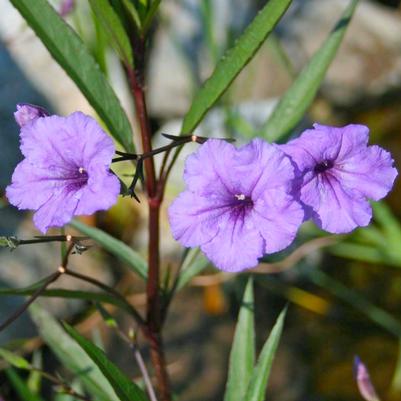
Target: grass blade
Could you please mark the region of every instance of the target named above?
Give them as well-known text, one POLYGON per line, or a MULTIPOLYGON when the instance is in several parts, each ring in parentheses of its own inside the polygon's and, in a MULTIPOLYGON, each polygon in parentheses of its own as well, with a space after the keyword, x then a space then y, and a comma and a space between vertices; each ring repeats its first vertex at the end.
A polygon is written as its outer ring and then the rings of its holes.
POLYGON ((105 123, 110 131, 111 135, 129 151, 134 151, 131 128, 127 117, 109 83, 85 45, 79 37, 73 30, 58 14, 49 4, 46 0, 10 0, 38 36, 54 58, 76 84, 105 123))
POLYGON ((72 220, 69 224, 76 229, 85 235, 91 238, 101 245, 106 250, 125 263, 137 274, 145 280, 147 276, 147 263, 141 256, 126 244, 103 231, 97 228, 89 226, 77 220, 72 220))
POLYGON ((249 278, 244 293, 234 337, 230 357, 228 377, 224 399, 224 401, 233 401, 242 400, 245 395, 254 367, 255 359, 255 341, 254 318, 254 307, 253 284, 252 278, 249 278))
POLYGON ((320 48, 314 55, 298 76, 292 85, 285 93, 262 129, 260 135, 271 141, 278 141, 284 139, 301 119, 311 104, 323 80, 327 70, 334 58, 340 45, 358 2, 358 0, 352 0, 344 12, 341 18, 326 40, 320 48))
POLYGON ((115 391, 115 392, 121 401, 147 401, 148 399, 144 392, 114 364, 110 361, 102 350, 79 334, 74 328, 66 324, 64 324, 65 329, 68 333, 79 345, 97 366, 108 380, 115 391))
POLYGON ((265 398, 266 389, 272 366, 274 356, 282 333, 286 311, 286 307, 279 316, 267 340, 264 345, 255 368, 254 369, 244 400, 247 401, 263 401, 265 398))
POLYGON ((181 131, 185 134, 192 133, 207 112, 223 94, 231 83, 252 58, 288 8, 292 0, 270 0, 264 8, 259 13, 250 24, 233 48, 228 51, 219 62, 211 76, 197 93, 188 112, 184 118, 182 129, 181 131))
POLYGON ((96 395, 96 401, 119 401, 113 389, 100 370, 87 355, 82 353, 82 349, 76 343, 62 328, 56 320, 45 310, 37 304, 32 304, 29 310, 31 317, 38 328, 40 336, 51 349, 63 365, 75 375, 77 375, 90 394, 96 395))

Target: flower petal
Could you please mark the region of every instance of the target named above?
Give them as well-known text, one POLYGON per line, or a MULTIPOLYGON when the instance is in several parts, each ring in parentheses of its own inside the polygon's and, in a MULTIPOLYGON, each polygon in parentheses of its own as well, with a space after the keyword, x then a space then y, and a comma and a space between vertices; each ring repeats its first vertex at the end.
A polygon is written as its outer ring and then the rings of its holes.
POLYGON ((264 241, 262 237, 250 221, 246 221, 241 217, 230 215, 230 213, 225 213, 219 221, 218 228, 218 232, 211 241, 201 245, 201 249, 206 255, 219 269, 229 272, 237 272, 254 267, 258 264, 258 258, 262 257, 264 253, 264 241))
POLYGON ((251 195, 253 199, 258 199, 265 190, 282 187, 290 191, 295 174, 291 161, 277 145, 268 143, 258 138, 253 140, 248 144, 238 149, 235 161, 235 166, 231 171, 226 173, 234 175, 238 181, 236 185, 240 192, 251 195))
POLYGON ((75 213, 81 194, 81 190, 76 191, 70 191, 65 187, 53 193, 52 197, 38 209, 34 215, 33 220, 36 227, 44 234, 51 227, 62 227, 71 220, 75 213))
POLYGON ((114 153, 114 146, 110 137, 105 133, 94 119, 80 112, 76 112, 66 117, 53 116, 40 118, 22 127, 21 132, 21 150, 25 157, 39 165, 48 167, 61 166, 73 168, 88 168, 88 164, 96 160, 109 166, 114 153))
POLYGON ((88 184, 82 187, 80 199, 74 214, 77 215, 89 215, 101 210, 107 210, 117 202, 118 195, 120 194, 120 183, 117 177, 111 173, 99 171, 96 178, 94 178, 94 172, 90 170, 88 184))
POLYGON ((278 189, 274 189, 266 192, 262 198, 255 205, 252 214, 252 220, 265 240, 265 253, 272 253, 280 251, 290 245, 294 239, 298 230, 304 218, 304 212, 300 204, 282 190, 278 189))
POLYGON ((35 210, 42 206, 53 195, 54 191, 58 190, 64 186, 64 182, 57 177, 57 171, 51 171, 38 167, 28 159, 24 159, 15 168, 12 178, 12 183, 6 189, 6 195, 10 203, 22 210, 26 209, 35 210), (52 178, 50 174, 54 174, 52 178))
POLYGON ((214 194, 218 196, 225 196, 236 191, 230 179, 229 172, 233 165, 233 161, 236 150, 232 144, 219 140, 210 139, 200 146, 198 150, 187 158, 185 165, 184 175, 184 179, 189 190, 205 196, 210 194, 214 194))
POLYGON ((332 233, 346 233, 351 231, 358 226, 367 226, 371 220, 372 214, 371 208, 369 204, 361 193, 355 190, 345 188, 333 175, 327 174, 323 175, 319 175, 312 179, 305 185, 301 188, 301 201, 312 207, 315 213, 313 217, 316 224, 321 228, 332 233))
POLYGON ((385 196, 392 188, 394 181, 398 174, 396 169, 393 166, 393 160, 390 153, 380 147, 375 145, 363 149, 358 152, 349 153, 342 161, 340 165, 335 167, 335 176, 348 188, 354 188, 367 197, 374 200, 379 200, 385 196))
POLYGON ((174 238, 184 246, 189 247, 199 246, 211 240, 217 233, 219 229, 219 223, 223 214, 229 212, 229 208, 225 204, 224 200, 219 198, 203 197, 196 194, 190 191, 184 191, 179 195, 171 205, 168 210, 171 229, 174 238))

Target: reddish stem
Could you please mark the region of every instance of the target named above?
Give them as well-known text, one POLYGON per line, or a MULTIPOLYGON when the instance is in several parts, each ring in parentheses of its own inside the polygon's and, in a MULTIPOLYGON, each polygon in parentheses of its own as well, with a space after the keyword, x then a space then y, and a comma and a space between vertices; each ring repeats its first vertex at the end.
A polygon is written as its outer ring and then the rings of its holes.
MULTIPOLYGON (((169 379, 167 373, 160 327, 161 327, 161 308, 159 285, 160 256, 159 253, 159 216, 161 201, 161 197, 157 192, 158 186, 156 177, 153 157, 149 157, 144 160, 145 177, 149 208, 149 227, 148 261, 147 298, 147 319, 146 321, 148 332, 146 336, 150 345, 151 357, 155 372, 160 398, 161 401, 171 401, 171 392, 169 379)), ((142 38, 136 37, 133 44, 136 64, 135 69, 127 68, 127 72, 135 104, 136 114, 140 127, 143 152, 146 153, 152 152, 151 133, 145 98, 143 73, 144 69, 144 43, 142 38)))

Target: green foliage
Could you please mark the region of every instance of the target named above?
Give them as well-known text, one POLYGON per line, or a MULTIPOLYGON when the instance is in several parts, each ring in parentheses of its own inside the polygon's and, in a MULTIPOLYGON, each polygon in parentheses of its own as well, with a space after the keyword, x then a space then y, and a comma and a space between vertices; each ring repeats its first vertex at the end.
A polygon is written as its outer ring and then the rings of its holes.
POLYGON ((386 204, 374 202, 372 204, 375 224, 356 230, 355 233, 347 237, 343 241, 328 248, 328 251, 334 255, 345 258, 379 264, 383 264, 400 268, 401 266, 401 226, 397 219, 386 204))
POLYGON ((7 361, 9 364, 19 369, 23 369, 30 370, 33 366, 24 358, 6 349, 0 348, 0 357, 7 361))
POLYGON ((211 76, 197 93, 187 114, 185 115, 181 132, 187 134, 193 131, 207 112, 223 94, 235 78, 249 62, 278 22, 290 4, 292 0, 270 0, 254 19, 234 46, 226 54, 219 62, 211 76))
POLYGON ((18 374, 15 369, 9 368, 4 371, 9 381, 22 401, 43 401, 43 399, 38 395, 32 392, 22 378, 18 374))
POLYGON ((89 2, 93 11, 107 35, 112 46, 116 51, 120 58, 127 67, 132 67, 134 62, 130 41, 124 27, 115 11, 108 1, 109 0, 89 0, 89 2))
POLYGON ((271 141, 277 141, 285 139, 290 132, 299 122, 311 104, 323 80, 327 70, 334 58, 340 45, 358 2, 358 0, 352 0, 329 36, 320 48, 314 55, 298 76, 292 85, 285 93, 262 129, 260 135, 271 141))
POLYGON ((55 59, 77 85, 93 107, 106 124, 114 138, 122 144, 127 151, 134 151, 131 128, 127 117, 116 95, 85 45, 78 36, 64 21, 49 4, 46 0, 10 0, 32 28, 55 59))
POLYGON ((98 367, 109 381, 115 392, 121 401, 147 401, 148 399, 144 392, 128 377, 115 365, 109 360, 103 351, 88 340, 83 337, 72 327, 66 324, 64 326, 66 330, 98 367))
MULTIPOLYGON (((40 296, 46 297, 57 298, 74 299, 110 304, 116 306, 125 311, 130 312, 130 310, 124 302, 106 293, 86 291, 72 290, 52 288, 42 292, 40 296)), ((33 295, 35 291, 42 287, 46 279, 45 279, 24 288, 0 288, 0 296, 22 296, 33 295)))
POLYGON ((147 276, 147 263, 138 253, 121 241, 115 238, 103 231, 97 228, 87 226, 87 225, 77 220, 73 220, 70 225, 85 235, 88 236, 97 242, 106 250, 125 263, 137 274, 145 280, 147 276))
POLYGON ((266 388, 270 374, 273 361, 283 329, 285 314, 286 316, 286 309, 284 309, 279 316, 268 338, 263 347, 258 359, 258 361, 253 371, 244 401, 263 401, 265 398, 266 388))
POLYGON ((358 311, 380 327, 381 327, 397 338, 401 338, 401 323, 393 316, 385 310, 377 306, 353 289, 349 288, 342 283, 323 272, 323 271, 314 269, 309 276, 310 280, 315 284, 323 288, 343 301, 358 311))
POLYGON ((194 248, 189 250, 181 266, 180 273, 177 283, 177 289, 181 289, 193 278, 204 270, 210 263, 206 257, 201 252, 199 248, 194 248))
POLYGON ((253 284, 252 279, 249 279, 245 290, 236 328, 232 349, 230 355, 229 370, 224 401, 232 401, 236 400, 251 401, 263 401, 265 397, 266 388, 270 374, 274 356, 282 333, 286 309, 282 311, 279 317, 263 347, 255 366, 255 340, 254 317, 254 307, 253 284))
POLYGON ((31 316, 38 329, 39 333, 41 337, 54 353, 62 364, 74 374, 78 377, 89 393, 94 396, 96 401, 119 401, 108 381, 93 361, 87 355, 82 353, 82 349, 76 343, 62 328, 56 320, 45 310, 36 304, 32 304, 29 310, 31 316))
POLYGON ((228 378, 225 392, 224 401, 236 401, 244 398, 254 367, 255 357, 255 339, 254 316, 254 308, 253 279, 249 278, 243 297, 230 355, 228 378))

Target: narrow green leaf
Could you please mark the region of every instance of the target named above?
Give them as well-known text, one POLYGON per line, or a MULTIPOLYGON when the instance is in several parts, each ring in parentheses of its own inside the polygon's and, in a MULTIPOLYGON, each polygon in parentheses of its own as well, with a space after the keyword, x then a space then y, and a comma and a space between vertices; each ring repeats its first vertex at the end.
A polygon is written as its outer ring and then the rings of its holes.
POLYGON ((344 242, 333 245, 327 248, 330 253, 334 255, 339 257, 379 264, 386 264, 392 266, 401 267, 400 261, 395 260, 389 257, 387 253, 378 248, 379 247, 352 243, 344 242))
POLYGON ((207 112, 223 94, 231 83, 252 58, 283 15, 290 4, 292 0, 270 0, 254 19, 234 46, 226 54, 219 62, 211 76, 197 93, 188 112, 184 118, 182 129, 181 131, 185 134, 192 132, 207 112))
POLYGON ((100 303, 97 303, 95 304, 96 308, 102 317, 106 325, 111 328, 116 328, 119 326, 114 318, 100 303))
MULTIPOLYGON (((72 290, 52 288, 43 292, 40 296, 54 298, 76 299, 95 302, 111 304, 129 312, 130 310, 124 302, 106 293, 86 291, 72 290)), ((0 296, 26 296, 31 295, 44 284, 44 279, 34 284, 24 288, 20 288, 16 289, 12 288, 0 288, 0 296)))
POLYGON ((320 270, 314 269, 310 271, 309 276, 310 280, 315 284, 323 288, 345 302, 353 308, 357 310, 379 326, 383 328, 396 337, 401 338, 401 324, 399 320, 385 310, 372 303, 366 298, 354 290, 349 288, 339 281, 331 277, 322 271, 320 270))
POLYGON ((140 30, 142 25, 140 17, 138 12, 135 6, 131 1, 132 0, 122 0, 122 2, 126 10, 129 14, 131 18, 135 24, 140 30))
POLYGON ((39 396, 30 391, 28 387, 18 374, 15 369, 9 368, 4 371, 8 379, 12 385, 21 400, 22 401, 43 401, 43 399, 39 396))
MULTIPOLYGON (((161 2, 161 0, 154 0, 152 2, 148 12, 147 13, 143 23, 143 35, 146 35, 150 27, 156 13, 158 9, 161 2)), ((126 1, 130 1, 128 0, 123 0, 126 1)))
POLYGON ((320 48, 314 55, 298 76, 292 85, 285 93, 262 129, 260 135, 271 141, 276 141, 284 139, 302 118, 314 99, 328 68, 333 60, 340 45, 358 2, 358 0, 352 0, 333 30, 320 48))
POLYGON ((86 47, 79 37, 49 4, 46 0, 10 0, 32 28, 54 58, 67 73, 77 85, 93 107, 106 124, 114 138, 118 141, 129 151, 134 151, 131 128, 127 117, 121 106, 119 101, 110 85, 86 47))
POLYGON ((372 206, 374 213, 374 218, 381 226, 384 233, 386 237, 386 243, 389 248, 395 250, 400 256, 401 240, 401 226, 399 222, 392 212, 390 208, 385 203, 381 202, 372 202, 372 206))
POLYGON ((244 400, 247 401, 263 401, 265 398, 266 389, 272 366, 274 356, 282 333, 286 311, 286 307, 278 317, 277 321, 264 345, 255 368, 254 369, 244 400))
POLYGON ((92 9, 108 36, 110 44, 114 47, 120 58, 126 66, 133 66, 133 55, 131 45, 125 29, 118 16, 115 12, 113 8, 107 0, 89 0, 92 9))
POLYGON ((0 348, 0 357, 7 361, 9 364, 19 369, 23 369, 30 370, 32 367, 30 363, 24 358, 6 349, 0 348))
POLYGON ((103 231, 97 228, 87 226, 87 225, 77 220, 73 220, 70 225, 85 235, 90 237, 101 245, 101 246, 123 262, 127 264, 130 268, 142 278, 146 279, 147 275, 147 263, 140 255, 127 245, 103 231))
POLYGON ((79 375, 80 380, 88 391, 95 396, 97 401, 118 401, 118 398, 114 392, 108 381, 99 369, 87 355, 82 353, 82 349, 65 332, 57 321, 45 310, 37 304, 32 304, 29 309, 30 314, 39 331, 40 336, 51 349, 63 365, 75 375, 79 375))
POLYGON ((66 324, 64 324, 65 329, 99 368, 110 383, 121 401, 147 401, 148 399, 144 392, 113 363, 109 360, 103 351, 81 335, 72 327, 66 324))
POLYGON ((253 281, 250 277, 246 286, 241 306, 230 355, 228 378, 225 392, 224 401, 233 401, 242 400, 245 395, 253 370, 255 361, 255 341, 254 318, 254 308, 253 281))
POLYGON ((204 270, 210 263, 202 253, 198 247, 193 249, 189 250, 182 264, 181 271, 178 280, 177 285, 177 289, 181 289, 194 277, 204 270))
POLYGON ((42 382, 42 374, 39 370, 42 370, 43 366, 42 355, 42 351, 39 347, 33 354, 32 359, 32 365, 35 369, 39 369, 37 370, 33 370, 29 373, 29 375, 27 379, 27 385, 28 387, 33 393, 38 394, 40 393, 42 382))

